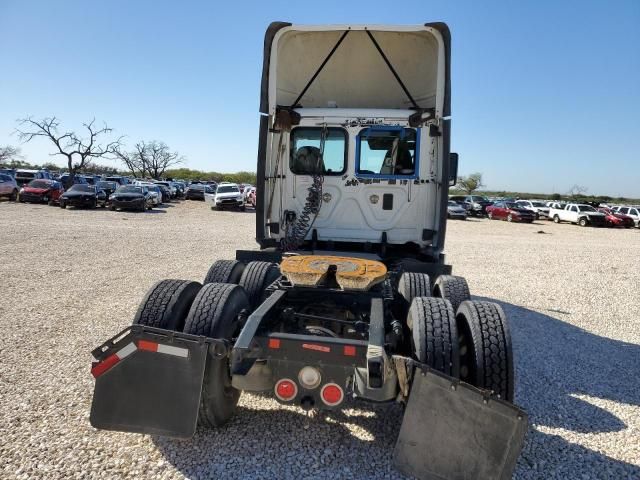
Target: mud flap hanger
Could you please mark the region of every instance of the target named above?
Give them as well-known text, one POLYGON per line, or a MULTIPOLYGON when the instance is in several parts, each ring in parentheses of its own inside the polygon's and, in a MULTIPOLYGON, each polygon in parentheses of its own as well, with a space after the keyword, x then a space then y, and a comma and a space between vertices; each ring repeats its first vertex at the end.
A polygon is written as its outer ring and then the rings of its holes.
POLYGON ((403 357, 393 357, 399 382, 401 397, 406 399, 407 405, 393 456, 394 465, 402 472, 422 480, 463 479, 511 479, 527 430, 527 414, 516 406, 496 397, 489 391, 481 390, 435 371, 425 365, 403 357))

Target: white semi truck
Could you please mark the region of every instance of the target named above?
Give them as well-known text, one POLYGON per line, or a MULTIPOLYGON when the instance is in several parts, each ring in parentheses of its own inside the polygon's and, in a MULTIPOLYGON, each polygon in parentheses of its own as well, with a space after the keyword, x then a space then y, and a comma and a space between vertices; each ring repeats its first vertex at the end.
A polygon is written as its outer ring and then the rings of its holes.
POLYGON ((216 261, 202 283, 183 280, 162 280, 152 287, 140 306, 132 325, 94 350, 96 383, 90 422, 97 428, 189 438, 199 423, 216 429, 234 415, 240 392, 270 392, 281 404, 323 409, 339 409, 354 402, 402 402, 406 407, 394 454, 394 464, 403 472, 421 478, 510 478, 527 429, 526 413, 514 405, 515 374, 508 322, 499 304, 471 299, 465 278, 453 276, 444 254, 449 186, 456 181, 457 155, 451 153, 451 46, 449 29, 442 23, 408 26, 349 25, 299 26, 278 22, 270 25, 265 36, 257 168, 256 237, 260 250, 236 251, 236 259, 216 261))

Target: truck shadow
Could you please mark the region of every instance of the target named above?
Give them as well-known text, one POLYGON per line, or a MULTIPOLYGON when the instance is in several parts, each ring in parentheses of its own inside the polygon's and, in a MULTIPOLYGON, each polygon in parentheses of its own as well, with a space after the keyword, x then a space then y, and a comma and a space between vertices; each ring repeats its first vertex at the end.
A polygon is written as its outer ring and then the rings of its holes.
MULTIPOLYGON (((599 336, 546 314, 493 299, 478 298, 495 302, 501 305, 509 320, 516 361, 516 400, 529 413, 532 423, 584 433, 599 433, 620 431, 627 428, 626 424, 613 414, 594 404, 600 399, 640 407, 640 377, 632 373, 640 371, 640 345, 620 341, 599 336)), ((566 315, 570 313, 556 310, 557 315, 566 315)))
MULTIPOLYGON (((528 373, 517 375, 516 402, 529 413, 530 428, 513 478, 640 478, 640 466, 618 460, 553 434, 541 431, 540 427, 556 428, 581 433, 605 433, 626 430, 626 424, 612 413, 594 404, 600 399, 636 406, 640 404, 640 380, 635 373, 640 368, 640 346, 597 336, 548 315, 503 302, 498 302, 509 316, 518 371, 528 373)), ((405 478, 393 468, 392 454, 404 412, 399 405, 373 405, 356 403, 343 410, 320 412, 311 419, 301 409, 281 406, 261 395, 244 394, 242 403, 233 419, 225 427, 215 430, 199 429, 193 439, 185 442, 153 436, 153 441, 168 462, 188 478, 330 478, 405 478)))

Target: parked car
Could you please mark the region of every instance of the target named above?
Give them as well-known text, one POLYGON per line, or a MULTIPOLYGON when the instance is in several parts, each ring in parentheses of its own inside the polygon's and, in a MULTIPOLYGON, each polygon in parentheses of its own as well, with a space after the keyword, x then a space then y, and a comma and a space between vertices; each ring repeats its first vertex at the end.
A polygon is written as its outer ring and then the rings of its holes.
POLYGON ((593 226, 603 226, 606 224, 605 215, 589 205, 569 203, 563 209, 551 208, 550 211, 550 216, 555 223, 565 222, 576 223, 582 226, 592 225, 593 226))
MULTIPOLYGON (((254 209, 256 207, 257 195, 256 187, 253 187, 249 193, 247 201, 254 209)), ((466 219, 466 214, 465 217, 466 219)))
POLYGON ((4 173, 0 173, 0 197, 4 197, 9 198, 10 201, 15 201, 18 197, 19 187, 14 177, 8 174, 4 173))
POLYGON ((596 210, 605 214, 605 220, 607 225, 611 227, 617 227, 632 228, 635 224, 633 219, 631 216, 621 213, 616 212, 610 208, 605 207, 601 207, 596 210))
POLYGON ((100 189, 104 191, 108 198, 115 192, 119 185, 115 182, 109 181, 100 181, 96 183, 96 186, 100 189))
POLYGON ((536 220, 542 217, 548 218, 550 209, 542 201, 530 200, 518 200, 514 202, 522 208, 529 210, 535 213, 536 220))
MULTIPOLYGON (((83 185, 87 185, 88 183, 86 179, 84 176, 76 175, 74 175, 73 182, 74 185, 78 184, 83 185)), ((70 175, 69 173, 65 173, 60 176, 59 180, 65 188, 69 185, 70 181, 70 175)))
POLYGON ((470 215, 481 216, 485 215, 487 207, 493 204, 486 197, 478 195, 464 195, 462 196, 452 196, 448 199, 454 201, 457 203, 464 204, 469 206, 468 211, 470 215))
POLYGON ((172 195, 169 187, 163 184, 157 183, 156 184, 156 185, 160 190, 162 194, 162 202, 164 203, 168 203, 172 200, 170 199, 175 197, 175 195, 172 195))
POLYGON ((447 217, 450 219, 459 219, 466 220, 467 216, 467 212, 466 208, 452 200, 449 200, 447 208, 447 217))
POLYGON ((620 213, 628 216, 632 218, 634 222, 635 226, 640 228, 640 207, 634 206, 619 206, 614 208, 615 213, 620 213))
POLYGON ((509 222, 521 222, 532 223, 535 219, 535 213, 522 207, 514 202, 501 201, 487 207, 486 211, 489 219, 499 219, 506 220, 509 222))
POLYGON ((47 203, 51 206, 59 202, 61 196, 64 192, 64 189, 62 185, 59 181, 46 179, 40 179, 38 180, 33 180, 20 189, 18 198, 20 202, 41 203, 47 203))
POLYGON ((125 185, 130 183, 129 179, 127 177, 116 175, 109 175, 111 176, 107 176, 103 179, 106 181, 115 182, 119 184, 120 185, 125 185))
POLYGON ((105 192, 92 185, 81 184, 74 185, 59 197, 59 201, 60 207, 64 209, 68 206, 81 207, 96 208, 97 206, 106 207, 108 199, 105 192))
POLYGON ((177 196, 177 188, 174 182, 166 181, 155 181, 154 183, 157 185, 166 187, 169 191, 171 199, 172 198, 176 198, 177 196))
POLYGON ((153 206, 157 206, 163 203, 162 192, 159 187, 155 184, 151 182, 142 181, 138 180, 133 183, 134 186, 142 186, 146 188, 150 195, 153 201, 153 206))
POLYGON ((27 184, 31 181, 37 179, 46 179, 50 178, 48 171, 39 170, 21 169, 17 169, 16 172, 15 179, 19 187, 21 187, 27 184))
POLYGON ((243 193, 244 198, 246 203, 248 202, 248 198, 250 193, 255 190, 256 187, 249 185, 247 185, 242 193, 243 193))
POLYGON ((206 200, 210 205, 212 209, 237 208, 244 212, 245 208, 245 202, 244 197, 238 186, 238 185, 230 183, 220 183, 218 186, 213 196, 209 196, 206 200))
POLYGON ((120 187, 109 197, 110 209, 114 211, 118 209, 129 209, 141 211, 150 210, 153 208, 154 203, 152 196, 147 187, 143 186, 125 185, 120 187))
POLYGON ((205 193, 214 194, 216 190, 214 187, 207 185, 197 183, 199 184, 191 184, 187 189, 185 195, 185 199, 190 200, 204 200, 205 196, 205 193))

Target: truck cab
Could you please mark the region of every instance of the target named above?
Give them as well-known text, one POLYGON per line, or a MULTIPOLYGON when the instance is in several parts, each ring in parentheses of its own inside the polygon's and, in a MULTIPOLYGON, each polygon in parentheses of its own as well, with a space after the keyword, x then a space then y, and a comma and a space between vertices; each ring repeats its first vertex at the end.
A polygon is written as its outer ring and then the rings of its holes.
POLYGON ((445 263, 443 255, 449 185, 456 180, 457 155, 450 155, 450 131, 449 32, 441 23, 404 27, 337 26, 307 27, 273 24, 267 33, 263 80, 258 164, 257 213, 257 237, 262 248, 279 248, 284 245, 286 250, 369 251, 382 257, 401 250, 434 266, 445 263))

